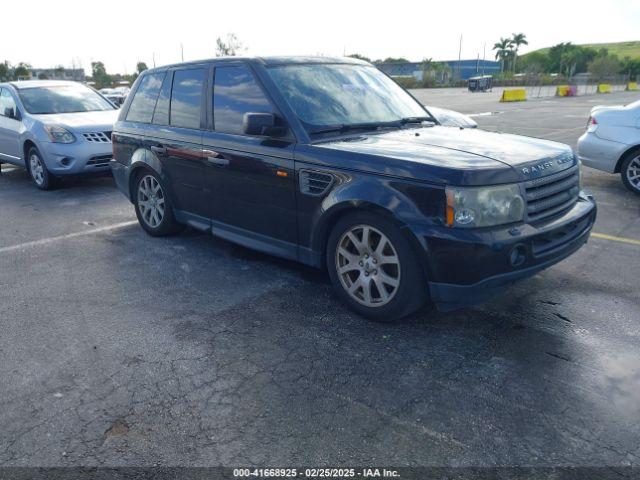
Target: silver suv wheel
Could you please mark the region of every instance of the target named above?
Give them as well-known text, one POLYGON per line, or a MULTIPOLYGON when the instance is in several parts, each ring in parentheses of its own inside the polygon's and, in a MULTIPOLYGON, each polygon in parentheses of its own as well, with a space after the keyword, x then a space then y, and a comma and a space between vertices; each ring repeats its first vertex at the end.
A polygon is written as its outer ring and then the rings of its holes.
POLYGON ((41 160, 37 154, 32 153, 29 158, 29 164, 31 175, 33 179, 37 186, 42 186, 45 180, 44 170, 44 166, 41 160))
POLYGON ((359 303, 367 307, 378 307, 383 306, 390 302, 398 290, 401 278, 400 261, 396 250, 389 239, 380 231, 369 225, 356 225, 345 232, 340 239, 336 251, 335 263, 341 284, 350 297, 359 303))
POLYGON ((142 219, 150 228, 156 228, 161 224, 165 214, 165 198, 160 183, 151 175, 145 175, 140 181, 138 185, 137 201, 142 219))

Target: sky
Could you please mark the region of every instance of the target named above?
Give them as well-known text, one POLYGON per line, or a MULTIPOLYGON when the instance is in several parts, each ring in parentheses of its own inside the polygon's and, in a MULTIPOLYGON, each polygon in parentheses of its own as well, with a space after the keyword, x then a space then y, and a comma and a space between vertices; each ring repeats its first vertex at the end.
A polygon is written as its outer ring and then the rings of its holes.
POLYGON ((522 32, 529 39, 529 46, 521 48, 521 53, 561 42, 588 43, 640 40, 640 0, 612 0, 597 2, 566 0, 513 1, 509 2, 404 0, 324 0, 312 2, 301 0, 246 0, 216 1, 212 0, 134 1, 112 0, 100 3, 75 0, 24 0, 3 3, 3 34, 0 43, 0 61, 7 60, 14 64, 23 61, 40 68, 81 64, 89 74, 91 61, 103 61, 109 73, 133 73, 137 61, 159 65, 181 61, 181 43, 185 61, 215 57, 215 39, 233 32, 245 46, 247 55, 315 55, 336 56, 357 53, 373 58, 403 57, 416 61, 426 58, 441 60, 458 58, 459 42, 462 34, 462 58, 483 58, 483 48, 486 43, 486 58, 493 58, 492 46, 500 37, 522 32))

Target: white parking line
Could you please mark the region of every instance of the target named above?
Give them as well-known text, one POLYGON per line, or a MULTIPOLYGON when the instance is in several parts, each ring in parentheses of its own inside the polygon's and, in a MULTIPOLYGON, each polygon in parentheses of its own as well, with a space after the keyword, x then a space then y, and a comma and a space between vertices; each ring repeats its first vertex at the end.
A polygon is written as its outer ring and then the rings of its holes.
POLYGON ((91 235, 107 231, 115 230, 133 225, 138 223, 136 220, 109 225, 93 229, 52 237, 42 239, 4 247, 0 247, 0 254, 6 253, 14 251, 23 250, 39 246, 46 245, 60 241, 78 237, 91 235))

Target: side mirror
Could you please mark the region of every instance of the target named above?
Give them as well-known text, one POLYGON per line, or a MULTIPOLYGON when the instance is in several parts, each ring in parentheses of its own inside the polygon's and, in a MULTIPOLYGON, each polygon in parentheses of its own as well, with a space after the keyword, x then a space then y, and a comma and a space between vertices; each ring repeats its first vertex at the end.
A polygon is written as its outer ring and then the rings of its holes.
POLYGON ((243 121, 243 132, 248 135, 266 136, 273 137, 279 137, 285 135, 287 130, 286 127, 276 125, 276 116, 270 113, 253 113, 249 112, 244 114, 243 121))
POLYGON ((19 119, 16 110, 12 107, 6 107, 4 111, 4 116, 10 118, 18 120, 19 119))

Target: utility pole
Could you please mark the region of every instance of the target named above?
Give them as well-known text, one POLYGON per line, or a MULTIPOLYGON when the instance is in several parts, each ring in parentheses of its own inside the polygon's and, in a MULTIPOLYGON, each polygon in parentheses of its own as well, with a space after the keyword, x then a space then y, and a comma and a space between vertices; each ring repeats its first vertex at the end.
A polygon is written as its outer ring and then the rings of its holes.
POLYGON ((485 74, 486 48, 486 41, 483 46, 483 57, 482 72, 482 76, 486 75, 485 74))
POLYGON ((180 43, 181 53, 181 59, 183 63, 184 61, 184 52, 183 45, 184 44, 180 43))
POLYGON ((460 66, 461 58, 462 40, 462 34, 460 37, 459 48, 458 67, 458 81, 462 80, 461 79, 461 64, 460 66))
POLYGON ((152 59, 154 68, 156 67, 155 56, 155 52, 152 52, 152 59))

